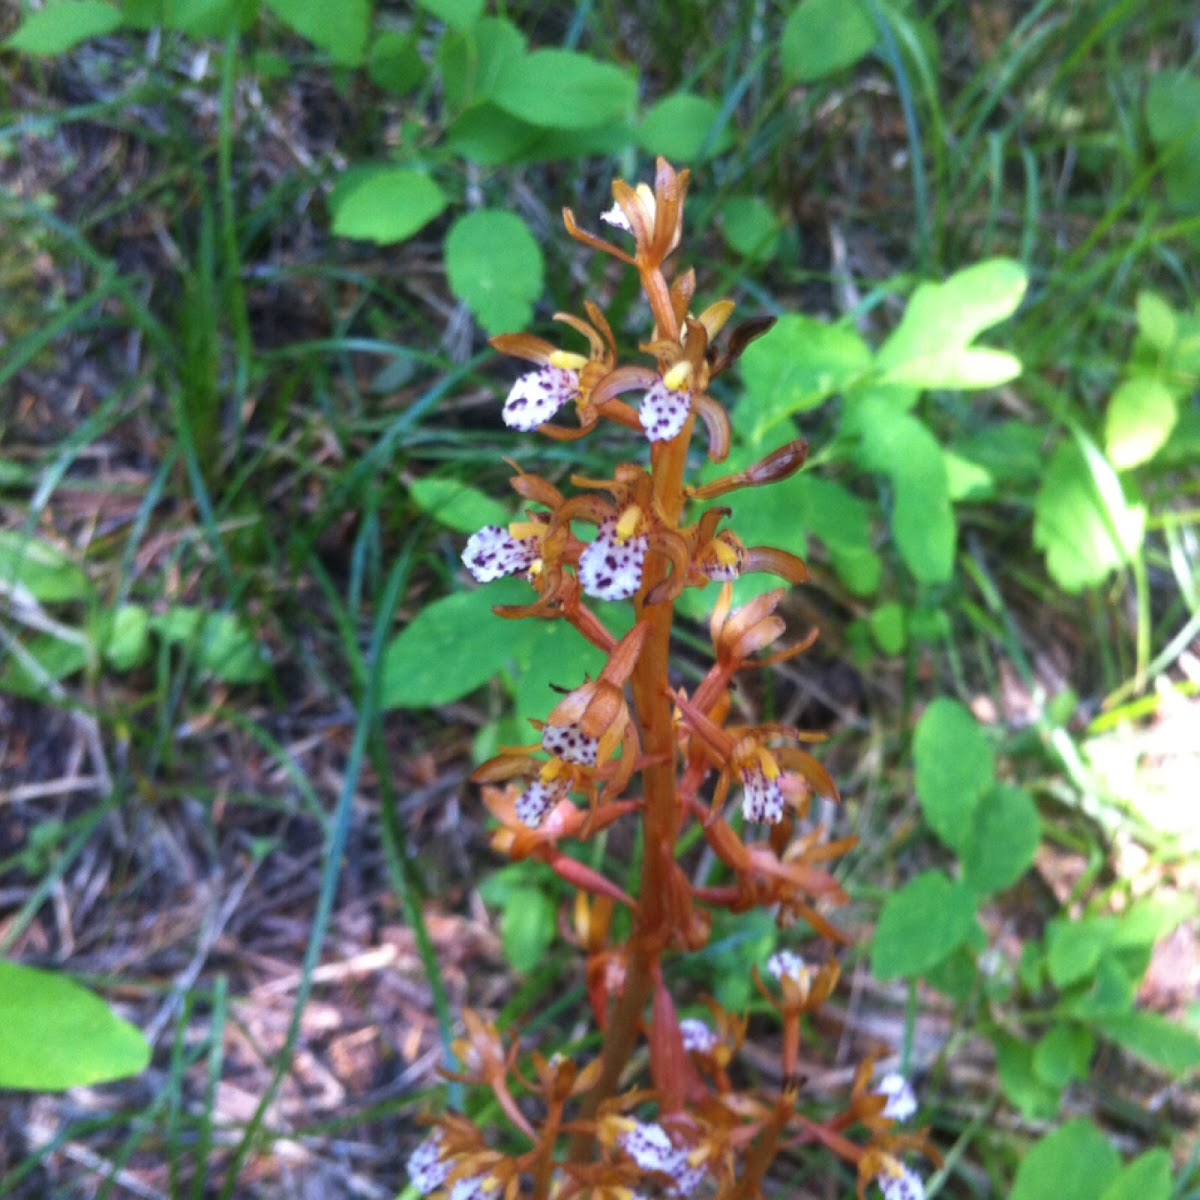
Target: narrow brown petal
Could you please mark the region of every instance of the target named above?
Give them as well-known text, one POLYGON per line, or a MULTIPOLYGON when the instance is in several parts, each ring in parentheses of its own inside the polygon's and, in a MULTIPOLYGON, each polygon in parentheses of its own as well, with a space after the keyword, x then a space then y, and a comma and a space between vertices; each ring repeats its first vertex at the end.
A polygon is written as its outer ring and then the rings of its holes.
POLYGON ((723 462, 728 456, 731 447, 732 431, 728 415, 723 407, 706 394, 702 393, 693 398, 693 410, 697 412, 704 423, 708 434, 708 455, 710 460, 715 463, 723 462))
POLYGON ((557 349, 554 345, 544 339, 525 333, 496 335, 489 340, 489 344, 500 353, 545 365, 549 363, 550 357, 557 349))
POLYGON ((808 582, 811 577, 806 564, 797 556, 781 549, 770 547, 754 547, 747 551, 745 570, 772 574, 787 581, 794 586, 808 582))

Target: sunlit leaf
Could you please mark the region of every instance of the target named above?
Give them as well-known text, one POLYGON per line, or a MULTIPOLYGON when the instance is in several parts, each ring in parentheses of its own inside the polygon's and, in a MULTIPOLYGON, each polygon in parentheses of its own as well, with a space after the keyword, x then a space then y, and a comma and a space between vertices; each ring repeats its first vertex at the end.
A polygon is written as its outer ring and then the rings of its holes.
POLYGON ((814 82, 851 66, 872 50, 877 39, 877 30, 869 8, 859 0, 802 0, 792 11, 784 27, 780 51, 785 77, 798 82, 814 82))
POLYGON ((1167 441, 1178 419, 1178 397, 1162 380, 1148 376, 1135 376, 1121 383, 1110 399, 1105 428, 1105 443, 1107 455, 1115 468, 1121 470, 1133 468, 1151 459, 1167 441))
POLYGON ((1022 1157, 1009 1200, 1096 1200, 1117 1178, 1121 1165, 1120 1156, 1103 1133, 1087 1120, 1076 1120, 1047 1135, 1022 1157))
POLYGON ((726 122, 718 128, 722 107, 710 99, 681 91, 666 97, 646 111, 637 132, 638 142, 649 154, 663 155, 674 161, 696 163, 723 152, 732 142, 732 133, 726 122))
POLYGON ((0 1088, 52 1091, 95 1084, 138 1074, 148 1065, 151 1050, 139 1030, 115 1015, 106 1003, 64 975, 0 961, 0 1088))
POLYGON ((885 900, 872 944, 871 958, 873 974, 881 980, 916 977, 945 959, 970 938, 976 923, 976 898, 968 888, 953 882, 940 872, 930 871, 918 876, 885 900))
POLYGON ((508 113, 530 124, 559 129, 586 129, 622 119, 632 113, 636 103, 636 79, 631 73, 583 54, 565 50, 548 49, 534 52, 506 62, 492 92, 492 101, 508 113))
POLYGON ((926 821, 941 840, 950 848, 961 851, 968 846, 982 798, 993 785, 995 768, 993 751, 976 720, 963 706, 947 698, 938 698, 931 703, 918 724, 913 745, 916 790, 926 821))
POLYGON ((454 223, 446 239, 446 267, 450 285, 455 294, 466 303, 487 333, 496 334, 525 327, 532 320, 534 304, 543 291, 543 257, 538 243, 520 217, 513 213, 493 210, 482 210, 467 214, 454 223))
POLYGON ((122 14, 116 7, 101 0, 56 0, 43 8, 29 13, 13 34, 3 43, 8 47, 30 55, 51 56, 63 53, 83 41, 110 33, 119 28, 122 23, 122 14))
POLYGON ((330 199, 334 216, 333 231, 335 235, 356 238, 386 244, 405 240, 438 216, 447 207, 447 198, 434 180, 422 170, 400 167, 368 167, 349 172, 340 180, 330 199))

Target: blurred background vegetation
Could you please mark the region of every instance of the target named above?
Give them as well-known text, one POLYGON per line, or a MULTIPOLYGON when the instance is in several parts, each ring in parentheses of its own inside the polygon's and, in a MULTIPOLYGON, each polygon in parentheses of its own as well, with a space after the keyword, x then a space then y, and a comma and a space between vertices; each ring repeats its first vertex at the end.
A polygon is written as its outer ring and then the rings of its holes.
MULTIPOLYGON (((470 1002, 556 1049, 586 1006, 578 955, 558 934, 561 894, 536 868, 498 866, 468 773, 546 707, 547 685, 586 665, 562 630, 491 622, 504 589, 467 591, 458 557, 466 533, 513 513, 502 454, 556 479, 599 472, 629 451, 618 438, 555 446, 503 429, 498 412, 515 370, 486 348, 486 334, 529 327, 551 336, 550 314, 595 298, 627 339, 645 322, 634 292, 561 235, 563 205, 594 229, 614 177, 647 178, 658 153, 694 171, 684 258, 698 269, 698 297, 782 318, 721 386, 746 458, 804 435, 814 459, 782 499, 739 506, 738 531, 806 554, 816 579, 788 601, 797 635, 819 624, 819 648, 743 697, 748 710, 829 733, 823 756, 846 797, 829 824, 863 840, 841 866, 856 942, 833 1018, 813 1035, 811 1088, 818 1102, 843 1091, 864 1052, 894 1055, 915 1078, 947 1167, 930 1189, 953 1197, 1199 1197, 1200 771, 1200 306, 1200 25, 1188 0, 582 4, 280 0, 10 0, 0 8, 0 439, 0 948, 7 959, 77 977, 145 1034, 151 1065, 122 1082, 49 1094, 11 1091, 0 1105, 0 1196, 395 1196, 459 1006, 470 1002)), ((778 937, 770 922, 721 930, 688 976, 753 1015, 746 1068, 772 1080, 773 1041, 748 979, 778 937)), ((49 1011, 0 990, 0 1084, 43 1089, 49 1011)), ((826 1161, 781 1159, 777 1194, 847 1196, 854 1183, 826 1161)), ((681 670, 702 662, 701 626, 683 626, 681 670)))

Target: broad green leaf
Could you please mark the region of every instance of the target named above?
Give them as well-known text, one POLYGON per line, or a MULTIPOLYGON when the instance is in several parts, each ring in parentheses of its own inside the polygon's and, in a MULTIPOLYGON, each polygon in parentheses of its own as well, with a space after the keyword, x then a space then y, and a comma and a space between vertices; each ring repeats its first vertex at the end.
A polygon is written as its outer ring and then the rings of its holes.
POLYGON ((1200 1067, 1200 1040, 1194 1032, 1157 1013, 1147 1012, 1133 1012, 1103 1017, 1097 1021, 1097 1028, 1107 1037, 1141 1060, 1172 1073, 1180 1073, 1200 1067))
POLYGON ((116 1016, 102 1000, 64 975, 0 961, 0 1088, 40 1091, 57 1091, 124 1078, 142 1072, 150 1061, 150 1048, 138 1029, 116 1016))
POLYGON ((983 794, 974 810, 974 818, 961 851, 964 882, 982 896, 998 892, 1017 882, 1033 862, 1041 837, 1041 827, 1036 805, 1023 789, 1007 785, 995 785, 983 794))
POLYGON ((387 647, 381 669, 380 702, 382 709, 435 707, 462 698, 513 665, 522 650, 527 622, 508 622, 496 617, 491 609, 497 604, 530 602, 534 594, 526 584, 499 584, 453 594, 428 604, 387 647))
POLYGON ((486 18, 464 32, 449 34, 442 39, 437 55, 446 102, 451 109, 458 110, 484 101, 490 97, 506 65, 522 58, 525 54, 526 40, 520 30, 509 21, 499 18, 486 18))
POLYGON ((891 403, 887 396, 874 391, 848 404, 843 428, 860 439, 854 458, 866 469, 890 477, 895 492, 890 522, 897 549, 915 578, 925 584, 947 583, 953 572, 958 527, 949 495, 948 474, 941 445, 920 420, 891 403))
POLYGON ((1151 459, 1169 438, 1178 418, 1176 394, 1161 380, 1150 376, 1136 376, 1123 382, 1110 398, 1105 427, 1105 444, 1108 457, 1117 470, 1131 469, 1151 459))
MULTIPOLYGON (((564 691, 580 686, 585 678, 598 676, 606 661, 605 656, 595 647, 587 643, 567 621, 523 622, 528 634, 515 650, 514 688, 516 712, 523 722, 524 731, 529 731, 529 718, 545 719, 564 691)), ((602 605, 598 614, 604 625, 618 638, 628 632, 634 622, 629 606, 602 605)))
POLYGON ((953 882, 940 872, 930 871, 918 876, 903 888, 889 896, 882 909, 872 945, 872 971, 878 979, 913 978, 936 966, 967 941, 976 925, 976 898, 970 890, 953 882))
POLYGON ((507 62, 501 71, 492 95, 493 102, 511 115, 530 124, 554 129, 581 130, 621 120, 633 112, 636 102, 636 79, 631 73, 576 52, 548 49, 535 52, 507 62))
POLYGON ((945 960, 926 971, 924 978, 930 986, 961 1003, 967 1003, 979 984, 980 974, 974 952, 964 945, 945 960))
POLYGON ((150 628, 167 642, 183 646, 197 668, 225 682, 240 684, 260 683, 270 675, 270 661, 266 649, 243 619, 232 613, 209 612, 192 606, 174 606, 165 613, 151 616, 149 620, 150 628))
POLYGON ((47 634, 38 634, 21 643, 21 654, 14 649, 7 650, 0 662, 0 694, 11 694, 34 698, 45 698, 48 683, 63 680, 84 669, 89 660, 89 648, 85 641, 69 641, 47 634))
POLYGON ((102 647, 105 660, 118 670, 131 670, 145 661, 150 651, 150 615, 144 606, 136 604, 124 604, 113 613, 102 647))
POLYGON ((1064 1022, 1052 1026, 1036 1045, 1033 1056, 1033 1068, 1039 1079, 1051 1087, 1063 1088, 1073 1081, 1087 1079, 1096 1041, 1087 1026, 1064 1022))
POLYGON ((916 730, 913 748, 916 789, 925 818, 937 836, 951 849, 961 851, 968 845, 982 796, 993 785, 995 767, 992 749, 976 720, 963 706, 947 698, 937 698, 929 705, 916 730))
POLYGON ((490 167, 513 163, 521 160, 536 147, 544 131, 512 116, 490 103, 485 102, 471 107, 456 118, 446 131, 446 147, 454 154, 471 162, 490 167))
POLYGON ((15 531, 0 531, 0 596, 10 592, 26 592, 39 602, 52 603, 84 599, 91 593, 91 587, 87 574, 64 553, 51 544, 15 531))
POLYGON ((1005 352, 971 346, 972 341, 984 330, 1011 316, 1020 303, 1027 287, 1027 275, 1021 264, 1009 259, 991 259, 961 270, 942 283, 922 283, 912 295, 900 324, 880 349, 876 363, 882 382, 923 389, 930 388, 970 389, 992 387, 1017 377, 1021 369, 1019 360, 1005 352))
POLYGON ((1195 211, 1200 195, 1200 78, 1186 71, 1165 69, 1152 73, 1146 96, 1146 119, 1151 139, 1161 158, 1168 199, 1179 209, 1195 211))
POLYGON ((1048 1120, 1057 1116, 1061 1103, 1061 1089, 1051 1086, 1038 1077, 1033 1067, 1034 1047, 1031 1043, 994 1030, 989 1035, 995 1047, 998 1077, 1006 1097, 1028 1120, 1048 1120))
POLYGON ((544 264, 540 247, 521 218, 511 212, 485 210, 469 213, 455 222, 446 239, 446 267, 451 290, 470 308, 485 331, 491 335, 525 327, 532 321, 535 300, 542 294, 544 264))
POLYGON ((1009 1200, 1096 1200, 1116 1180, 1121 1168, 1120 1156, 1100 1130, 1085 1119, 1069 1123, 1043 1138, 1021 1159, 1009 1200))
POLYGON ((897 655, 903 652, 906 644, 906 613, 903 605, 893 602, 881 606, 872 611, 869 617, 869 623, 872 636, 882 651, 889 655, 897 655))
POLYGON ((513 891, 505 900, 500 923, 502 944, 506 958, 515 970, 521 973, 529 973, 543 962, 555 935, 557 915, 555 903, 541 889, 521 888, 513 891))
POLYGON ((982 468, 993 480, 1004 481, 1020 486, 1038 481, 1045 468, 1045 456, 1043 448, 1046 438, 1046 430, 1035 423, 1016 420, 990 424, 980 431, 952 441, 948 449, 956 455, 982 468))
POLYGON ((721 106, 711 99, 680 91, 668 96, 651 107, 643 117, 637 133, 638 144, 650 154, 662 155, 675 162, 699 163, 728 149, 733 139, 727 122, 716 128, 721 116, 721 106))
POLYGON ((452 29, 462 30, 469 27, 479 20, 484 8, 484 0, 419 0, 420 6, 436 16, 452 29))
POLYGON ((428 68, 419 51, 417 39, 414 35, 407 35, 394 31, 384 31, 374 38, 371 45, 368 66, 369 77, 375 85, 396 95, 404 95, 416 88, 426 76, 428 68))
POLYGON ((113 32, 122 25, 122 14, 114 5, 97 0, 56 0, 40 10, 29 13, 14 33, 7 38, 4 44, 8 47, 30 55, 51 56, 63 53, 86 40, 113 32))
POLYGON ((861 0, 802 0, 792 11, 784 27, 781 44, 781 61, 786 79, 804 83, 817 81, 853 65, 872 50, 877 40, 877 31, 869 9, 861 0))
POLYGON ((504 505, 477 489, 454 478, 428 477, 414 480, 409 486, 409 495, 418 508, 448 527, 462 533, 472 534, 486 525, 506 525, 511 517, 504 505))
POLYGON ((720 208, 721 228, 726 241, 737 253, 754 262, 766 262, 775 257, 779 244, 782 225, 781 219, 772 206, 758 196, 731 196, 720 208))
POLYGON ((1127 1165, 1108 1189, 1099 1200, 1170 1200, 1173 1191, 1172 1178, 1172 1160, 1168 1150, 1160 1148, 1145 1152, 1127 1165))
POLYGON ((337 235, 388 244, 405 240, 442 213, 449 201, 435 181, 423 171, 401 167, 370 167, 350 171, 336 186, 330 200, 334 216, 332 230, 337 235))
POLYGON ((943 460, 946 468, 948 495, 952 502, 973 501, 981 501, 991 498, 995 491, 995 482, 990 471, 972 460, 961 456, 949 449, 943 449, 943 460))
POLYGON ((1173 347, 1179 334, 1179 323, 1177 315, 1167 302, 1157 293, 1149 291, 1138 292, 1136 307, 1139 330, 1148 343, 1163 353, 1168 353, 1173 347))
POLYGON ((284 24, 330 55, 334 63, 343 66, 357 66, 365 60, 371 20, 371 0, 337 0, 333 4, 322 0, 266 0, 266 4, 284 24))
POLYGON ((1141 548, 1145 530, 1146 510, 1142 505, 1129 503, 1121 492, 1119 481, 1103 479, 1103 473, 1112 471, 1097 453, 1088 458, 1074 438, 1061 444, 1048 463, 1035 502, 1034 545, 1046 553, 1048 570, 1057 584, 1072 595, 1102 582, 1114 570, 1126 565, 1141 548))
POLYGON ((162 25, 196 37, 224 37, 234 32, 249 30, 258 16, 259 0, 164 0, 162 7, 162 25))
POLYGON ((746 391, 734 410, 733 423, 738 432, 752 445, 762 445, 767 433, 796 413, 812 410, 837 393, 846 389, 865 375, 871 364, 871 350, 854 329, 844 324, 829 325, 804 316, 792 315, 782 317, 767 334, 750 344, 739 362, 746 391))
POLYGON ((1136 996, 1136 983, 1124 969, 1115 956, 1104 954, 1096 967, 1095 975, 1086 990, 1064 999, 1060 1008, 1064 1014, 1092 1023, 1128 1015, 1132 1010, 1136 996))
POLYGON ((1101 957, 1111 940, 1113 928, 1111 923, 1092 917, 1083 917, 1078 919, 1056 918, 1049 923, 1046 930, 1046 963, 1050 979, 1060 989, 1069 987, 1093 975, 1099 964, 1101 957))

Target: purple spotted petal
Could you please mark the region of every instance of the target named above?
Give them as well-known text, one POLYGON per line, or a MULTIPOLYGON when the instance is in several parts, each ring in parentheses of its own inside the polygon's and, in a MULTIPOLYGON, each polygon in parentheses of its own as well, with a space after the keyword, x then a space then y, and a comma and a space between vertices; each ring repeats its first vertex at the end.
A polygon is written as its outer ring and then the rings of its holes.
POLYGON ((877 1179, 885 1200, 925 1200, 925 1188, 921 1177, 904 1167, 900 1176, 893 1176, 889 1174, 880 1174, 877 1179))
POLYGON ((745 566, 746 553, 743 547, 724 540, 719 537, 703 549, 699 557, 698 564, 702 572, 711 580, 718 582, 730 582, 739 579, 745 566), (717 552, 717 542, 731 550, 734 556, 733 561, 729 563, 724 562, 717 552))
POLYGON ((585 735, 576 723, 564 726, 547 725, 543 731, 542 746, 548 753, 565 761, 588 767, 595 766, 597 762, 599 744, 598 740, 585 735))
POLYGON ((680 1021, 680 1030, 685 1051, 706 1054, 710 1053, 717 1047, 717 1037, 711 1028, 703 1021, 697 1018, 686 1018, 680 1021))
POLYGON ((538 558, 538 550, 535 539, 516 539, 506 530, 498 526, 486 526, 471 536, 462 554, 462 560, 478 582, 489 582, 505 576, 528 571, 538 558))
POLYGON ((741 773, 744 790, 742 812, 747 821, 777 824, 783 817, 785 802, 784 794, 778 778, 768 779, 760 767, 748 768, 741 773))
POLYGON ((441 1158, 442 1138, 440 1131, 436 1131, 413 1151, 407 1162, 407 1169, 412 1185, 423 1195, 427 1195, 443 1186, 449 1174, 452 1163, 441 1158))
POLYGON ((652 442, 671 440, 681 431, 691 413, 691 392, 672 390, 660 378, 651 387, 644 396, 640 409, 640 419, 647 438, 652 442))
POLYGON ((517 378, 505 402, 502 416, 507 426, 526 432, 531 431, 552 418, 559 409, 579 395, 579 377, 577 372, 552 366, 547 366, 517 378))
POLYGON ((617 521, 611 518, 601 524, 596 538, 582 553, 579 565, 579 575, 584 591, 589 595, 602 600, 613 601, 627 599, 635 595, 641 586, 644 563, 650 541, 646 535, 637 535, 622 543, 617 539, 617 521))
POLYGON ((645 1171, 673 1173, 682 1166, 685 1156, 674 1147, 664 1129, 656 1123, 637 1123, 633 1129, 621 1134, 618 1139, 618 1144, 645 1171))
POLYGON ((528 788, 516 802, 515 813, 519 820, 529 828, 537 828, 550 810, 566 795, 568 788, 564 781, 549 785, 540 779, 535 779, 528 788))
POLYGON ((772 954, 768 960, 767 967, 769 973, 780 982, 786 976, 790 977, 799 982, 803 979, 807 966, 802 956, 788 949, 783 949, 772 954))

